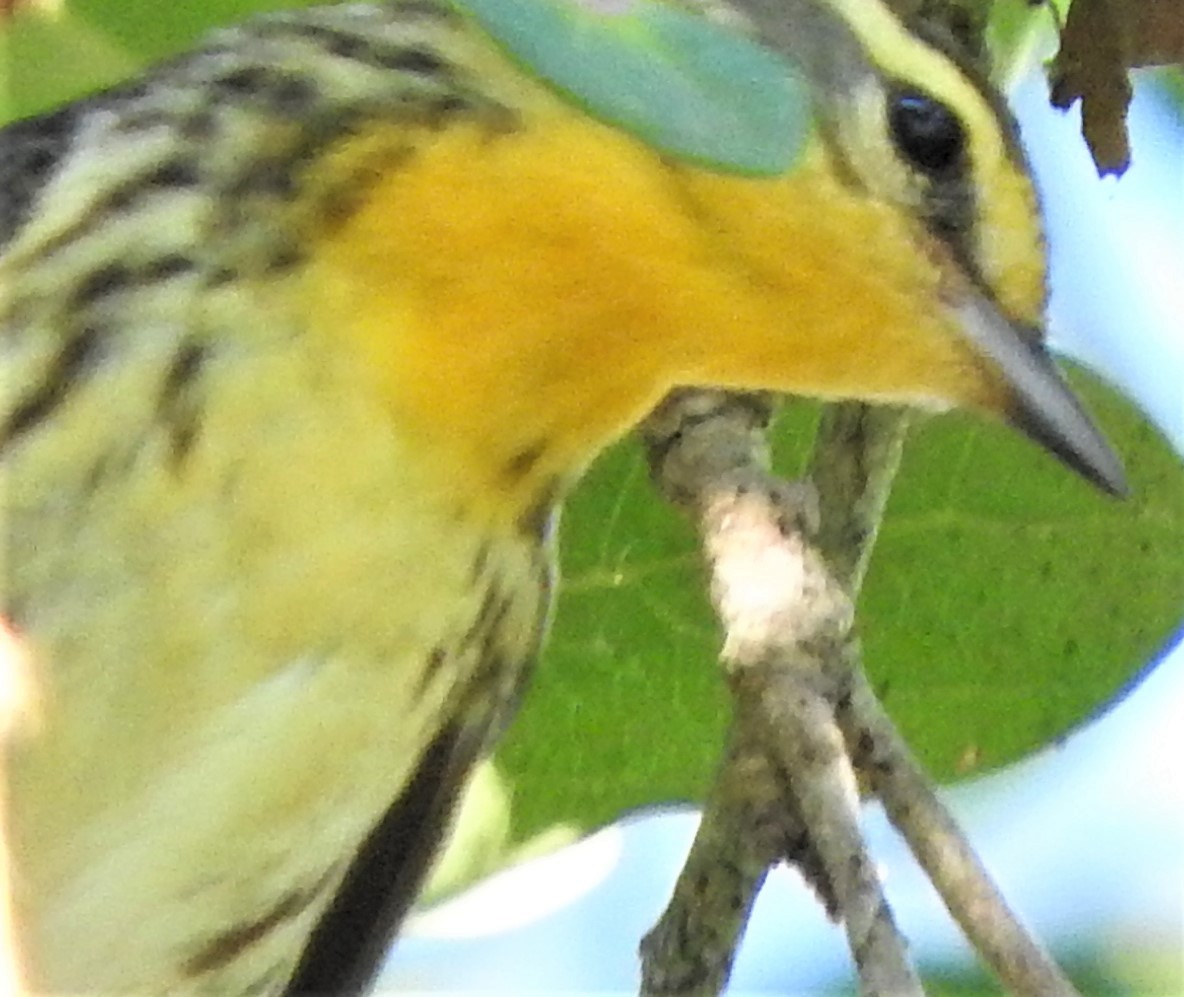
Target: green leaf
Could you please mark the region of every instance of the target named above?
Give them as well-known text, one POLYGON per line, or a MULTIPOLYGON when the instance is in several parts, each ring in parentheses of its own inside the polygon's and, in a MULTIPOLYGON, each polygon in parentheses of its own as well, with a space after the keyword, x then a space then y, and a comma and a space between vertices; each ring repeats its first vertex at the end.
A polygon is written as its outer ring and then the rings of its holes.
POLYGON ((517 61, 594 117, 633 134, 659 150, 711 168, 748 175, 779 175, 790 168, 803 148, 812 122, 806 87, 788 61, 750 39, 696 15, 655 0, 454 0, 517 61))
MULTIPOLYGON (((1136 411, 1112 392, 1079 377, 1074 380, 1128 465, 1134 497, 1120 503, 1098 494, 1012 431, 957 413, 927 420, 912 435, 858 609, 867 670, 913 749, 940 780, 1004 765, 1061 736, 1114 699, 1180 624, 1184 602, 1184 476, 1179 459, 1136 411)), ((527 833, 560 819, 597 827, 642 804, 702 798, 721 751, 728 706, 716 657, 721 639, 703 593, 704 575, 691 529, 655 497, 637 448, 627 444, 600 461, 568 506, 563 529, 564 579, 555 627, 542 668, 498 758, 514 785, 517 833, 527 833)), ((788 477, 798 472, 812 436, 816 408, 796 404, 779 420, 775 464, 788 477)))
POLYGON ((239 21, 264 11, 302 6, 316 0, 209 0, 201 4, 172 4, 164 12, 158 0, 70 0, 61 6, 17 8, 9 20, 0 20, 0 69, 4 85, 0 89, 0 125, 22 117, 50 111, 64 103, 125 80, 150 63, 188 49, 213 28, 239 21))
POLYGON ((214 28, 236 23, 262 13, 305 6, 322 0, 205 0, 201 3, 173 3, 164 8, 158 0, 119 0, 118 4, 107 0, 66 0, 74 15, 99 27, 128 52, 147 62, 188 49, 199 39, 214 28))
POLYGON ((137 63, 102 33, 69 14, 51 16, 35 10, 13 14, 9 22, 0 25, 0 63, 3 85, 0 89, 0 124, 49 110, 84 93, 131 74, 137 63))

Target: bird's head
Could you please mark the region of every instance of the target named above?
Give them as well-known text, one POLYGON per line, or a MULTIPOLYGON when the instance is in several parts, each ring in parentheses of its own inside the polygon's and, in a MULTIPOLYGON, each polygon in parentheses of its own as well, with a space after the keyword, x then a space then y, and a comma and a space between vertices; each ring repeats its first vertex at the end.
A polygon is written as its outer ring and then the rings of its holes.
POLYGON ((325 187, 356 184, 359 163, 394 161, 322 243, 310 306, 362 344, 368 367, 380 371, 400 418, 468 491, 504 490, 505 471, 532 454, 524 495, 574 473, 674 387, 700 385, 979 409, 1011 422, 1105 491, 1124 491, 1121 466, 1062 379, 1042 344, 1047 265, 1039 206, 1012 120, 996 92, 951 52, 911 31, 879 0, 745 0, 706 11, 751 50, 720 70, 715 38, 697 36, 695 24, 662 21, 670 7, 641 3, 638 26, 674 48, 633 49, 627 30, 617 40, 596 12, 571 22, 575 1, 537 0, 523 7, 485 0, 454 0, 477 19, 477 30, 448 37, 442 80, 481 79, 480 101, 470 92, 430 129, 381 121, 333 151, 314 179, 325 187), (772 118, 804 122, 784 164, 753 169, 733 161, 717 130, 743 114, 746 99, 773 108, 772 118), (715 85, 732 92, 736 115, 699 121, 695 100, 712 112, 715 85))
POLYGON ((853 312, 883 313, 882 328, 851 343, 846 367, 853 377, 884 385, 851 392, 977 408, 1005 419, 1103 490, 1120 495, 1126 490, 1121 465, 1062 378, 1045 347, 1046 253, 1040 208, 1013 119, 997 92, 952 47, 914 33, 878 0, 735 0, 765 44, 784 55, 807 78, 813 107, 814 137, 796 177, 805 198, 821 206, 810 214, 822 241, 848 240, 848 266, 841 251, 834 253, 836 279, 828 291, 853 312), (876 273, 856 280, 850 271, 867 267, 876 273))

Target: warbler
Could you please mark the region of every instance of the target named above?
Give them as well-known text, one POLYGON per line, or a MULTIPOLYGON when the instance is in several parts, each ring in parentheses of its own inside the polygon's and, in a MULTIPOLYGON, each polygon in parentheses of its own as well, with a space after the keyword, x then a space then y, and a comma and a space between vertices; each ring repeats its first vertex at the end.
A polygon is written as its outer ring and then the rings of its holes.
MULTIPOLYGON (((549 78, 464 0, 397 0, 280 12, 214 34, 203 47, 120 87, 9 128, 0 137, 0 327, 4 331, 0 423, 5 543, 2 613, 24 640, 39 688, 39 730, 8 749, 15 919, 30 985, 37 991, 135 993, 334 991, 363 985, 415 896, 465 778, 510 721, 538 654, 554 586, 555 508, 584 468, 675 387, 699 385, 971 408, 1011 422, 1105 489, 1122 491, 1121 467, 1062 381, 1039 339, 1047 286, 1039 207, 1012 121, 997 93, 950 49, 901 23, 879 0, 761 0, 680 11, 780 59, 803 88, 804 140, 782 169, 749 170, 670 148, 549 78)), ((542 12, 561 0, 519 0, 521 12, 542 12)))

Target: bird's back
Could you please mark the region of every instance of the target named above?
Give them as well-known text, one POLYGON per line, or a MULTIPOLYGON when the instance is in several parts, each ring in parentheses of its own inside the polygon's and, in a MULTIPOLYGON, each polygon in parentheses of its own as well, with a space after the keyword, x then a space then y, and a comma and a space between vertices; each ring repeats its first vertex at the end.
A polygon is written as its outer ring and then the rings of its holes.
MULTIPOLYGON (((59 117, 23 124, 0 137, 4 171, 22 179, 9 187, 0 270, 5 367, 0 432, 6 542, 3 612, 30 644, 44 705, 42 729, 11 757, 13 844, 19 860, 16 906, 37 987, 75 991, 279 990, 366 835, 393 802, 386 832, 398 836, 400 792, 419 832, 440 819, 472 760, 508 713, 538 641, 550 585, 546 505, 508 525, 474 512, 436 476, 428 447, 401 429, 372 387, 366 365, 300 307, 308 224, 331 225, 349 191, 321 190, 310 204, 301 174, 324 150, 375 118, 427 130, 454 114, 497 123, 510 112, 451 73, 438 52, 471 42, 449 7, 415 2, 283 15, 224 33, 205 51, 162 68, 147 84, 101 96, 59 117)), ((409 903, 428 855, 407 855, 401 903, 409 903)), ((387 871, 404 861, 398 844, 387 871)))

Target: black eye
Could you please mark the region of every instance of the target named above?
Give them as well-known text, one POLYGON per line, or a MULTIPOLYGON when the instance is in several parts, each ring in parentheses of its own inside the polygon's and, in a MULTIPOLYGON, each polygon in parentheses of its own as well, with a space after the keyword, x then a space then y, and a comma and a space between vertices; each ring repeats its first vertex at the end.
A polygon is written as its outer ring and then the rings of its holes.
POLYGON ((965 144, 965 132, 957 116, 946 106, 928 95, 915 91, 901 91, 890 97, 888 111, 889 124, 895 143, 902 153, 919 168, 930 174, 944 173, 959 163, 965 144))

